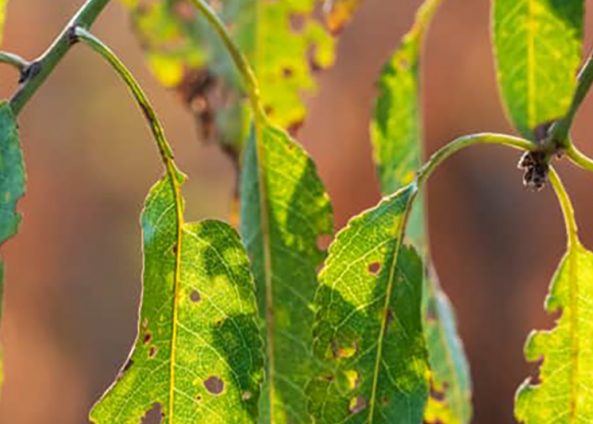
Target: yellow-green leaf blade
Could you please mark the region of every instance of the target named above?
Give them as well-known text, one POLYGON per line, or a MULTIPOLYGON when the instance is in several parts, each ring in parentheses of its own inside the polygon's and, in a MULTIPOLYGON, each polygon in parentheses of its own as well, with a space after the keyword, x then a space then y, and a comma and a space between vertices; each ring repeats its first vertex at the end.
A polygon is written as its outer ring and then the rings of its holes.
POLYGON ((581 61, 583 30, 584 0, 494 0, 493 11, 493 32, 498 81, 502 97, 511 121, 523 136, 533 139, 535 129, 539 126, 563 117, 569 108, 576 85, 576 75, 581 61))
POLYGON ((378 206, 351 220, 347 227, 339 233, 329 249, 329 255, 320 276, 320 286, 315 297, 316 315, 314 330, 314 352, 325 366, 308 387, 310 410, 318 423, 383 423, 416 424, 421 422, 428 393, 428 359, 422 328, 421 303, 424 268, 421 259, 413 249, 402 245, 403 228, 410 203, 416 192, 416 187, 412 185, 383 200, 378 206))
POLYGON ((263 364, 253 281, 247 256, 235 231, 226 224, 217 221, 183 224, 178 215, 178 191, 182 177, 174 184, 168 175, 155 185, 148 196, 142 218, 145 259, 143 293, 137 340, 133 351, 116 382, 91 411, 91 420, 98 424, 124 423, 135 424, 156 404, 160 405, 164 423, 187 424, 199 422, 224 423, 253 423, 257 421, 257 408, 263 364))
POLYGON ((552 330, 535 332, 529 338, 525 348, 526 358, 530 361, 543 360, 539 374, 539 383, 529 379, 520 387, 516 397, 515 414, 519 421, 526 424, 539 424, 544 423, 565 424, 593 422, 593 391, 591 379, 593 372, 593 310, 593 253, 584 248, 580 243, 575 243, 563 258, 553 279, 549 295, 546 301, 546 310, 551 313, 561 311, 561 316, 552 330))
POLYGON ((258 135, 255 129, 246 147, 241 180, 241 234, 251 258, 256 280, 260 313, 266 323, 265 334, 267 346, 267 377, 262 397, 260 423, 307 423, 305 386, 316 367, 310 350, 313 313, 311 305, 317 284, 316 271, 324 256, 316 244, 321 235, 332 233, 333 219, 329 198, 312 162, 303 149, 282 130, 266 124, 258 135))

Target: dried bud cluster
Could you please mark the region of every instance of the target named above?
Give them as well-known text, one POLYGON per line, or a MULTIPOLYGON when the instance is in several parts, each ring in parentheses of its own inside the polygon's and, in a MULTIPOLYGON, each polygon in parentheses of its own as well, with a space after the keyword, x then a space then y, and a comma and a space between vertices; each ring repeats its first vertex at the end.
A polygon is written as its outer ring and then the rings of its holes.
POLYGON ((535 191, 539 191, 544 187, 548 180, 549 166, 548 155, 544 152, 526 152, 521 158, 518 164, 518 168, 525 171, 523 179, 524 185, 530 189, 535 191))

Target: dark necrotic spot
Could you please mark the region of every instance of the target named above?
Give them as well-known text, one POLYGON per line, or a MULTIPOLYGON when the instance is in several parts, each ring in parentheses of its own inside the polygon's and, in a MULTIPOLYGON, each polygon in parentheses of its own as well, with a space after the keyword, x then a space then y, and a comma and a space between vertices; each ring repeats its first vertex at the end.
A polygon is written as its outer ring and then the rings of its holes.
POLYGON ((201 296, 199 292, 196 290, 192 290, 192 291, 190 294, 190 300, 195 303, 200 301, 201 300, 201 296))
POLYGON ((151 341, 152 337, 151 333, 147 331, 144 336, 143 338, 143 342, 144 344, 148 344, 151 341))
POLYGON ((149 348, 149 352, 148 354, 151 359, 155 357, 156 355, 158 350, 156 346, 155 347, 154 345, 149 348))
POLYGON ((206 389, 210 393, 216 395, 221 394, 224 389, 224 383, 219 377, 215 376, 210 377, 204 381, 204 385, 206 389))
POLYGON ((372 275, 376 275, 380 272, 381 266, 381 264, 377 262, 374 262, 368 265, 368 270, 372 275))

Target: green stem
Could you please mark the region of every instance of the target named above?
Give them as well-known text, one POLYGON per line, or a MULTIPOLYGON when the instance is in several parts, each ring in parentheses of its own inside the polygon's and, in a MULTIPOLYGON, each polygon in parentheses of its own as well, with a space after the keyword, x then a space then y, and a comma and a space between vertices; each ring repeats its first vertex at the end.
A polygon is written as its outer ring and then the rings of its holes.
POLYGON ((28 62, 20 56, 13 53, 8 52, 0 51, 0 63, 4 63, 12 66, 21 72, 21 75, 28 66, 29 66, 29 62, 28 62))
POLYGON ((237 45, 232 39, 225 25, 211 7, 203 0, 190 0, 194 5, 203 15, 222 40, 234 63, 237 69, 245 81, 247 91, 256 121, 263 122, 266 118, 261 102, 259 85, 253 69, 246 58, 237 45))
POLYGON ((566 153, 570 160, 578 166, 586 170, 593 172, 593 160, 579 150, 574 144, 570 143, 567 148, 566 153))
POLYGON ((568 250, 570 251, 572 247, 576 246, 578 243, 578 229, 571 200, 559 176, 554 168, 550 168, 549 179, 554 189, 560 205, 561 207, 565 222, 568 242, 568 250))
POLYGON ((35 93, 70 49, 73 43, 71 29, 75 27, 89 28, 94 22, 110 0, 87 0, 67 25, 49 48, 37 59, 30 64, 26 69, 25 79, 20 87, 11 100, 10 104, 15 115, 18 115, 27 102, 35 93))
POLYGON ((152 132, 163 161, 167 164, 173 157, 172 150, 166 138, 164 129, 151 104, 141 87, 132 74, 111 49, 96 37, 85 29, 80 27, 75 27, 73 33, 76 38, 86 44, 108 61, 127 86, 145 115, 152 132))
POLYGON ((579 109, 593 84, 593 53, 592 53, 578 75, 578 81, 574 96, 572 100, 571 106, 567 114, 552 127, 549 139, 567 149, 571 142, 567 139, 576 115, 579 109))
POLYGON ((479 133, 458 138, 448 144, 432 155, 419 171, 417 177, 417 183, 419 187, 422 187, 426 181, 438 166, 449 157, 461 150, 472 145, 479 144, 492 144, 505 145, 526 151, 534 149, 534 144, 530 141, 525 139, 512 136, 494 133, 479 133))

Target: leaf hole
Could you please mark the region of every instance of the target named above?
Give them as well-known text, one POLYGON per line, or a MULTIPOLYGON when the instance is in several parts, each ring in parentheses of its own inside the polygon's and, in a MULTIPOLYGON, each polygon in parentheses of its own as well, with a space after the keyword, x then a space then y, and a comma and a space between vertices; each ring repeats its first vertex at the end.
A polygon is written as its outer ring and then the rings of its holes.
POLYGON ((224 389, 224 384, 223 380, 216 376, 212 376, 210 377, 204 381, 204 386, 209 393, 216 395, 218 395, 222 393, 224 389))
POLYGON ((201 300, 201 296, 199 292, 198 291, 194 289, 190 294, 190 300, 195 303, 199 302, 201 300))
POLYGON ((352 414, 356 414, 364 410, 367 406, 367 402, 365 398, 361 396, 357 396, 357 397, 351 399, 349 405, 349 412, 352 414))
POLYGON ((141 424, 154 424, 161 423, 164 415, 161 406, 162 405, 158 403, 154 403, 141 420, 141 424))
POLYGON ((368 272, 373 275, 378 275, 381 269, 381 264, 378 262, 374 262, 368 265, 368 272))

